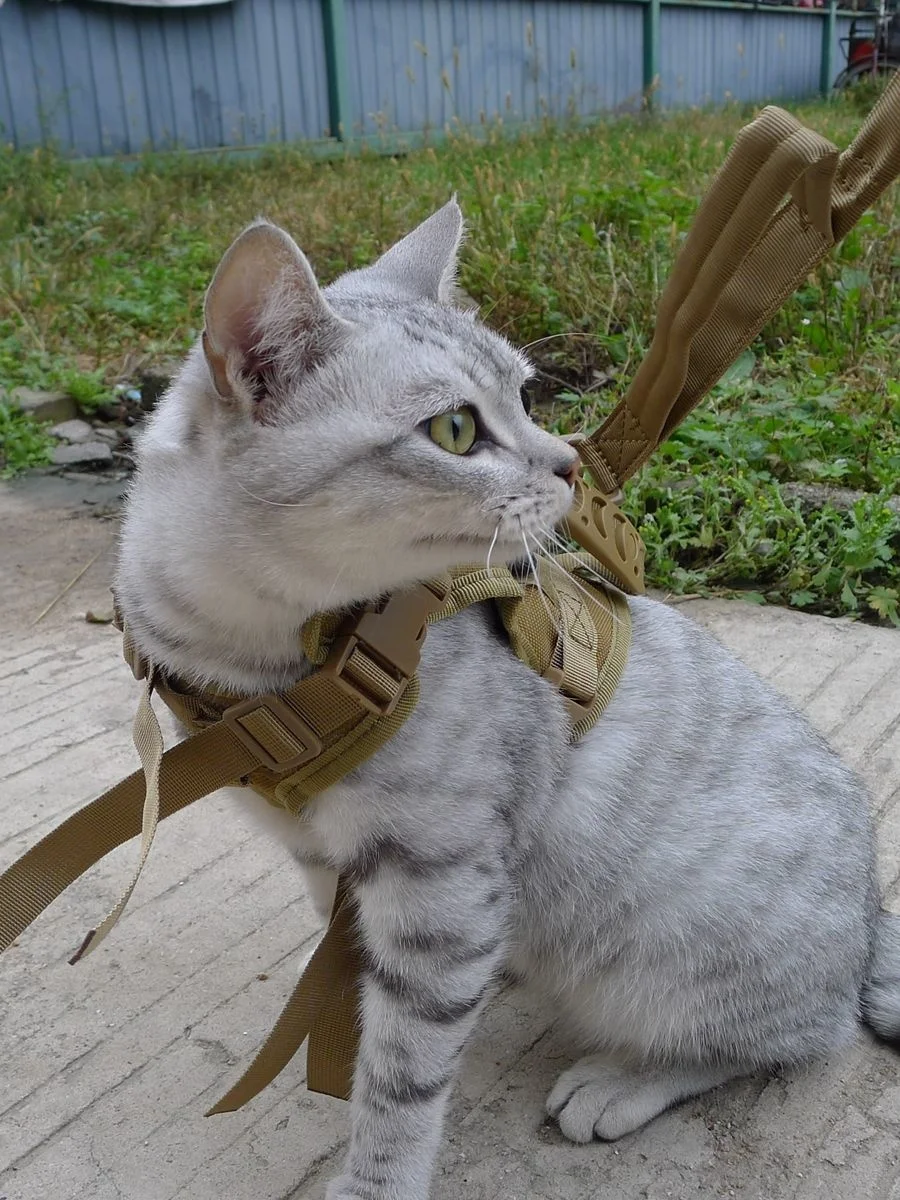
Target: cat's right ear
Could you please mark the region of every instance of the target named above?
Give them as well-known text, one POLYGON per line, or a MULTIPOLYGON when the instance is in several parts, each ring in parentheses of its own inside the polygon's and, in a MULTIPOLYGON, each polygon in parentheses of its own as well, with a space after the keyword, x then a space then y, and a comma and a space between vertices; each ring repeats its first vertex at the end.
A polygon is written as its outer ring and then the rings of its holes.
POLYGON ((212 382, 220 396, 229 401, 245 402, 262 415, 275 375, 289 369, 294 375, 322 357, 322 349, 333 342, 346 323, 333 312, 323 296, 309 262, 291 237, 277 226, 262 221, 246 228, 223 256, 206 294, 202 343, 212 382))

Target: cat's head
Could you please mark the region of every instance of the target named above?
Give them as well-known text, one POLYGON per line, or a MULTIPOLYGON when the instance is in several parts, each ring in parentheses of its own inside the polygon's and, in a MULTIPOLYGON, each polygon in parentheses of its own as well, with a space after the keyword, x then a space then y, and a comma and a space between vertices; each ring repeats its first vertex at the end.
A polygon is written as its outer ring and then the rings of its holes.
POLYGON ((456 303, 455 273, 464 224, 458 205, 452 200, 370 266, 321 289, 308 260, 287 233, 263 221, 247 228, 224 255, 206 295, 204 336, 170 394, 141 454, 149 460, 156 451, 181 457, 215 493, 243 555, 267 555, 266 578, 288 595, 292 573, 330 587, 329 604, 368 596, 464 562, 498 562, 524 558, 526 546, 558 523, 570 505, 577 457, 571 446, 536 427, 525 411, 521 392, 531 370, 524 356, 456 303))

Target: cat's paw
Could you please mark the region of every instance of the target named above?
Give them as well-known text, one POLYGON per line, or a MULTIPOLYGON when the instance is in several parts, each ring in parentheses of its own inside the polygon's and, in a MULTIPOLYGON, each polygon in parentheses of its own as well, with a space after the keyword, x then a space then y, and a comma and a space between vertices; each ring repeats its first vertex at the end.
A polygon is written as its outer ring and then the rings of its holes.
POLYGON ((561 1075, 547 1100, 547 1112, 558 1121, 561 1132, 572 1141, 580 1143, 588 1142, 595 1138, 612 1141, 640 1128, 669 1107, 687 1098, 717 1086, 733 1076, 733 1071, 695 1069, 635 1072, 611 1065, 601 1058, 588 1056, 561 1075))
POLYGON ((605 1140, 614 1140, 640 1127, 659 1113, 666 1105, 657 1099, 654 1089, 648 1087, 637 1077, 597 1059, 585 1058, 561 1075, 547 1100, 547 1112, 558 1121, 561 1132, 572 1141, 579 1143, 589 1142, 596 1137, 605 1140))

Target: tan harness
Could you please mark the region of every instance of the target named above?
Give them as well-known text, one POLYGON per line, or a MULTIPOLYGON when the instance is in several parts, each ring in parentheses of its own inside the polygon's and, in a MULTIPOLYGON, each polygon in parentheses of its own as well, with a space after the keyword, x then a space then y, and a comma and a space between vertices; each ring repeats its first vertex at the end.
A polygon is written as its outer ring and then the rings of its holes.
MULTIPOLYGON (((134 732, 143 767, 63 823, 0 875, 0 950, 6 949, 65 888, 116 846, 142 833, 140 863, 119 902, 76 952, 73 963, 97 946, 122 913, 148 855, 158 821, 225 785, 245 785, 294 814, 378 750, 409 718, 418 696, 417 666, 427 626, 477 603, 495 603, 515 653, 561 692, 574 742, 593 726, 615 690, 627 657, 631 623, 623 594, 643 591, 643 546, 637 531, 615 503, 623 484, 696 404, 768 319, 900 172, 900 77, 894 78, 850 148, 843 153, 778 108, 768 108, 740 134, 702 204, 661 299, 653 343, 627 394, 600 429, 578 447, 598 488, 580 482, 564 528, 587 554, 565 555, 538 568, 547 611, 533 579, 520 579, 507 569, 462 568, 349 614, 321 614, 305 625, 300 636, 314 671, 281 695, 246 698, 191 692, 160 676, 142 659, 123 627, 124 655, 144 685, 134 732), (154 690, 184 722, 192 735, 166 752, 150 700, 154 690)), ((351 896, 340 880, 330 926, 252 1066, 211 1112, 233 1111, 260 1092, 308 1038, 307 1078, 310 1089, 348 1097, 356 1054, 359 968, 351 896)))

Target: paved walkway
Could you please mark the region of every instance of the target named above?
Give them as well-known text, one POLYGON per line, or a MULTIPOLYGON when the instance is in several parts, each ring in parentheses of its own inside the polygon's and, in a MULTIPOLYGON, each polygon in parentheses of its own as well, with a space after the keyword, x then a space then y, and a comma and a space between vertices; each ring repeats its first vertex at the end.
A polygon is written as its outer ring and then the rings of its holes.
MULTIPOLYGON (((148 869, 118 929, 90 960, 72 969, 65 959, 117 896, 134 855, 133 845, 114 855, 64 897, 0 961, 0 1200, 284 1200, 319 1196, 341 1155, 348 1127, 344 1104, 305 1093, 299 1060, 244 1113, 204 1120, 202 1113, 238 1075, 279 1010, 316 923, 284 852, 252 832, 226 803, 213 799, 163 825, 148 869)), ((470 1050, 450 1113, 433 1199, 674 1200, 900 1200, 900 1057, 867 1041, 841 1058, 786 1079, 743 1081, 684 1106, 617 1144, 573 1147, 542 1119, 542 1098, 570 1055, 546 1016, 512 990, 498 998, 470 1050)), ((135 766, 128 732, 136 694, 111 627, 85 623, 85 609, 107 610, 115 524, 109 517, 117 486, 44 480, 0 491, 0 866, 4 866, 65 816, 135 766), (38 624, 34 618, 96 554, 92 567, 38 624)), ((799 705, 870 782, 880 823, 882 880, 894 905, 900 886, 900 634, 890 631, 724 602, 695 602, 684 607, 799 705)))

